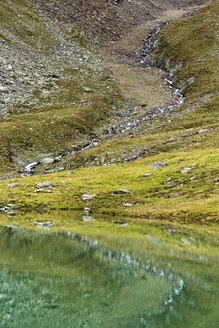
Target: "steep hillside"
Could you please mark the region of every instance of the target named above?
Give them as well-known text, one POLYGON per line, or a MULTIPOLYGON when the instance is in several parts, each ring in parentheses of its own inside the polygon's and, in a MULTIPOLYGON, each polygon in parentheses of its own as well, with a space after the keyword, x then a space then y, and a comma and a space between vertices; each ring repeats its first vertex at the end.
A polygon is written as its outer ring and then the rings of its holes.
POLYGON ((0 1, 0 94, 1 98, 0 105, 0 131, 1 135, 0 144, 0 169, 4 172, 15 169, 15 165, 20 168, 32 158, 37 157, 41 158, 51 153, 59 153, 73 148, 80 140, 87 139, 93 132, 93 128, 106 119, 109 111, 115 110, 121 99, 118 90, 106 72, 103 63, 89 49, 83 33, 74 28, 70 30, 62 30, 48 18, 37 12, 29 2, 19 0, 13 1, 0 1))

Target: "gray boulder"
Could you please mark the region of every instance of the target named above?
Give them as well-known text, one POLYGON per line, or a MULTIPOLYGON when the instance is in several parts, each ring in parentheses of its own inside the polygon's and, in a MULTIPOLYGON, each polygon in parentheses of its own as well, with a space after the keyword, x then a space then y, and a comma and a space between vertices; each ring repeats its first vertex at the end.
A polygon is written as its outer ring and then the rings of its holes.
POLYGON ((36 186, 40 188, 45 188, 54 189, 54 188, 51 183, 52 182, 43 182, 45 183, 40 183, 36 186))
POLYGON ((155 162, 153 163, 147 168, 152 169, 157 169, 162 168, 166 166, 166 163, 162 162, 155 162))

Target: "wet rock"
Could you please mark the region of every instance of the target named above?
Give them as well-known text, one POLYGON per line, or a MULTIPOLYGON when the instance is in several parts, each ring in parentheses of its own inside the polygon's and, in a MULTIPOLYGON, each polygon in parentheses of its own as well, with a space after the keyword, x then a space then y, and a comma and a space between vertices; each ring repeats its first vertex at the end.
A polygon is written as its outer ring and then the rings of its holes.
POLYGON ((10 188, 18 187, 20 185, 16 183, 12 183, 10 184, 9 184, 5 187, 10 188))
POLYGON ((97 195, 93 194, 94 195, 84 194, 83 194, 82 198, 84 202, 85 201, 86 202, 90 200, 97 195))
POLYGON ((51 183, 52 182, 43 182, 45 183, 41 183, 37 184, 37 187, 41 188, 45 188, 54 189, 54 188, 51 183))
POLYGON ((166 163, 162 162, 155 162, 151 164, 151 166, 150 164, 148 168, 151 169, 157 169, 162 168, 166 166, 166 163))
POLYGON ((124 189, 119 189, 114 193, 117 194, 127 194, 130 192, 128 190, 124 189))

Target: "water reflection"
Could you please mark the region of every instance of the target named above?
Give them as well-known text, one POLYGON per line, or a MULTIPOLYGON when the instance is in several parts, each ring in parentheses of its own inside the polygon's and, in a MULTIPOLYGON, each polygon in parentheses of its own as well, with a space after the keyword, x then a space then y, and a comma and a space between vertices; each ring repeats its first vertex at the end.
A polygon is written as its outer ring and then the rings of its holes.
POLYGON ((218 263, 211 257, 187 254, 181 255, 167 247, 166 251, 161 251, 163 244, 157 245, 152 241, 153 249, 147 248, 147 244, 141 244, 143 249, 139 250, 139 240, 131 243, 127 240, 108 239, 102 238, 95 240, 69 233, 58 234, 21 231, 12 227, 0 230, 0 327, 8 328, 43 327, 47 328, 54 327, 78 328, 83 327, 119 328, 158 327, 217 327, 219 298, 218 287, 218 263))

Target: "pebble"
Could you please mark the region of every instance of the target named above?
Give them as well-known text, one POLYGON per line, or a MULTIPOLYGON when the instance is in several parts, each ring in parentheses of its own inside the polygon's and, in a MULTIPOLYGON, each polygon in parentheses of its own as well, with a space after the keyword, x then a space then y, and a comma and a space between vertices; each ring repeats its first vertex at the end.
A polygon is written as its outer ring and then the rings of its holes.
POLYGON ((133 205, 130 203, 124 203, 122 204, 126 207, 131 207, 133 205))

